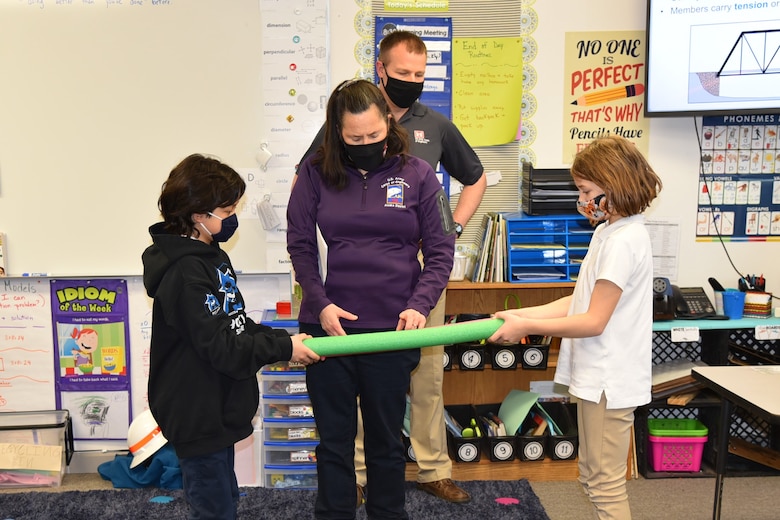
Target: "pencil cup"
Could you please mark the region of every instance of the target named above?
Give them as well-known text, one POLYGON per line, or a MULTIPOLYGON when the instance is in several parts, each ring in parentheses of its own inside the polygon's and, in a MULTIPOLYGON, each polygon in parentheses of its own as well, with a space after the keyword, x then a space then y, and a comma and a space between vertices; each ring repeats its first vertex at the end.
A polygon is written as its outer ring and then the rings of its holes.
POLYGON ((745 303, 745 293, 735 289, 727 289, 723 294, 723 306, 725 315, 729 317, 729 319, 741 319, 743 315, 745 303))

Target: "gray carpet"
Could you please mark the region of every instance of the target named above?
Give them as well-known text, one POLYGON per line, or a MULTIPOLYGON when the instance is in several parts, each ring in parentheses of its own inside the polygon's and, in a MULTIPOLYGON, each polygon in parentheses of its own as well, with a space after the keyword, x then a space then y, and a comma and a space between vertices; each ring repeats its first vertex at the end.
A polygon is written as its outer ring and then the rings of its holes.
MULTIPOLYGON (((9 493, 0 495, 0 520, 41 520, 45 519, 78 520, 94 519, 109 520, 169 520, 186 518, 187 509, 181 491, 165 491, 157 489, 70 491, 51 493, 9 493), (161 498, 170 502, 158 502, 161 498)), ((450 504, 416 489, 413 483, 407 483, 406 509, 412 520, 488 518, 492 520, 550 520, 539 500, 526 480, 513 481, 477 481, 463 482, 462 486, 472 495, 472 502, 465 504, 450 504)), ((285 490, 249 487, 241 489, 242 495, 239 505, 239 518, 258 520, 285 520, 313 518, 315 491, 285 490)), ((358 512, 357 519, 366 519, 364 506, 358 512)))

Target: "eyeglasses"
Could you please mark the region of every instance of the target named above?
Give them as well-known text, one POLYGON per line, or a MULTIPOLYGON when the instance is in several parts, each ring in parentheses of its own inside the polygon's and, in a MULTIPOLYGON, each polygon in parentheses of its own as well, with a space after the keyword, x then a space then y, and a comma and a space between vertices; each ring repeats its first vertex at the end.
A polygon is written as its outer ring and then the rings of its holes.
POLYGON ((340 92, 344 89, 360 81, 364 81, 364 80, 357 78, 356 79, 346 80, 339 85, 336 90, 336 92, 340 92))

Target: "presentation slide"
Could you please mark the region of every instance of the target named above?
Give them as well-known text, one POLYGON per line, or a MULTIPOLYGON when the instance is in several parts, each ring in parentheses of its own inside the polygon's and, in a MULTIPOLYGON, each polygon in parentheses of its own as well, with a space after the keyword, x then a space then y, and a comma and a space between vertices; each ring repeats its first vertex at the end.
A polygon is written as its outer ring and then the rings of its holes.
POLYGON ((715 0, 650 0, 648 14, 648 49, 646 99, 648 115, 685 112, 702 114, 735 111, 780 111, 780 1, 726 2, 715 0))

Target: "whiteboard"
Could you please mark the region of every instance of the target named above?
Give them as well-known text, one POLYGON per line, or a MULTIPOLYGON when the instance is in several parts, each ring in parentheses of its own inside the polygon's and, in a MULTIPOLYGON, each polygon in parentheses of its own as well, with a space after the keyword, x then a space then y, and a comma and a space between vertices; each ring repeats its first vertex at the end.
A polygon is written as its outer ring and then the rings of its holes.
MULTIPOLYGON (((0 412, 43 410, 55 409, 55 381, 57 370, 55 362, 51 289, 50 278, 38 277, 0 277, 0 412)), ((128 295, 129 345, 131 376, 130 387, 133 416, 148 407, 147 388, 152 319, 152 299, 147 296, 140 276, 126 277, 128 295)), ((256 322, 261 322, 265 310, 274 309, 277 301, 288 300, 290 296, 291 278, 289 274, 270 273, 239 275, 238 282, 246 307, 247 315, 256 322)))
MULTIPOLYGON (((169 172, 183 157, 195 152, 213 154, 237 169, 258 167, 255 158, 261 139, 261 9, 259 0, 7 0, 0 2, 0 233, 6 233, 6 271, 11 274, 41 272, 64 276, 134 275, 142 272, 140 254, 149 243, 148 226, 160 219, 156 204, 160 189, 169 172)), ((258 219, 243 219, 236 238, 227 247, 237 270, 265 272, 264 233, 258 219)))

